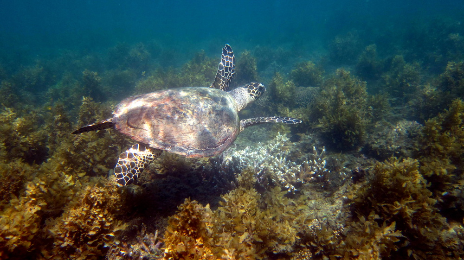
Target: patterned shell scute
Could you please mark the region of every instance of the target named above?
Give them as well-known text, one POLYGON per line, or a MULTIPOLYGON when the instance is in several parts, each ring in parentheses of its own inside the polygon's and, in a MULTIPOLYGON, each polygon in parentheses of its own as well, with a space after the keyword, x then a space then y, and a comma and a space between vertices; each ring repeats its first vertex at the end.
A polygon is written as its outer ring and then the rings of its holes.
POLYGON ((151 147, 190 157, 199 157, 212 156, 222 153, 235 139, 239 132, 239 121, 235 101, 231 95, 218 89, 189 87, 159 91, 127 98, 120 103, 115 110, 113 119, 116 129, 137 141, 147 144, 151 147))

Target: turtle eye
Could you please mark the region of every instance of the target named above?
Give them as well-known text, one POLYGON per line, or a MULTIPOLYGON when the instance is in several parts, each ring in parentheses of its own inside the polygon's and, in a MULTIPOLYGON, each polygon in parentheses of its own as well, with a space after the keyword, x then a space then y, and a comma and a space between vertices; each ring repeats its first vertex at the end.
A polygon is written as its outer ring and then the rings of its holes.
POLYGON ((260 83, 258 86, 258 95, 262 95, 266 90, 265 86, 264 85, 260 83))

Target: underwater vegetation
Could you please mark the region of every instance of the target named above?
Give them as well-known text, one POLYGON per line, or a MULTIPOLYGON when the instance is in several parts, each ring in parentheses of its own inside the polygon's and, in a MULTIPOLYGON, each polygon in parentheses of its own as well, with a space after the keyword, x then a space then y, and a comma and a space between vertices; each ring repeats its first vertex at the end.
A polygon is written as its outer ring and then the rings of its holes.
POLYGON ((365 138, 367 127, 372 120, 368 107, 368 96, 365 82, 363 82, 357 78, 350 75, 348 71, 339 68, 334 76, 324 82, 320 89, 318 97, 312 105, 312 122, 318 122, 317 127, 321 128, 322 139, 326 140, 327 145, 338 150, 346 150, 355 149, 363 144, 365 138))
POLYGON ((50 235, 54 240, 52 249, 48 258, 88 258, 91 256, 102 256, 106 254, 104 248, 109 246, 117 232, 125 228, 124 222, 116 219, 116 215, 122 211, 125 204, 123 198, 113 183, 106 183, 101 186, 97 185, 91 187, 87 186, 77 194, 75 198, 64 208, 64 212, 60 217, 46 223, 46 229, 50 230, 50 235))
POLYGON ((439 83, 438 87, 441 91, 445 92, 449 92, 450 95, 454 98, 462 97, 464 93, 464 62, 449 62, 446 67, 445 71, 440 75, 438 79, 439 83))
POLYGON ((404 58, 400 55, 396 55, 387 66, 389 70, 381 75, 383 83, 383 89, 390 94, 393 99, 393 104, 402 104, 407 102, 411 97, 414 92, 415 88, 420 84, 421 81, 420 74, 421 76, 419 64, 415 63, 412 64, 405 62, 404 58))
POLYGON ((431 187, 434 192, 443 192, 445 187, 456 178, 461 178, 460 174, 454 175, 454 173, 459 173, 463 167, 461 159, 464 150, 464 133, 463 129, 464 123, 464 102, 458 99, 453 102, 448 110, 429 120, 425 124, 423 129, 421 138, 419 140, 421 147, 418 153, 421 163, 421 170, 425 176, 433 181, 434 185, 431 187))
POLYGON ((216 158, 190 159, 166 153, 149 166, 137 185, 121 188, 115 186, 112 170, 119 154, 134 142, 113 131, 107 130, 75 136, 70 134, 78 126, 91 124, 110 117, 115 105, 124 97, 168 88, 211 85, 217 69, 217 57, 210 57, 202 50, 188 56, 154 42, 116 45, 100 53, 81 53, 77 51, 63 51, 57 58, 50 57, 12 68, 0 64, 0 239, 0 259, 387 259, 463 259, 464 245, 464 71, 462 28, 454 22, 436 20, 405 29, 394 38, 391 31, 373 32, 378 39, 392 39, 388 43, 365 38, 366 32, 355 30, 338 34, 327 41, 324 52, 309 55, 299 48, 267 45, 250 46, 237 56, 237 84, 260 80, 267 86, 267 93, 239 114, 242 119, 266 114, 300 118, 305 122, 292 129, 282 125, 258 126, 243 131, 231 148, 216 158))
POLYGON ((363 148, 363 152, 369 156, 381 161, 387 160, 391 157, 405 158, 414 156, 419 148, 417 140, 422 133, 423 126, 415 121, 402 120, 394 124, 383 121, 376 122, 373 126, 374 128, 374 132, 368 134, 366 144, 363 148))
POLYGON ((308 87, 309 86, 318 86, 322 82, 324 71, 321 67, 317 67, 313 62, 309 61, 308 62, 304 62, 297 64, 295 68, 290 72, 290 77, 294 83, 298 86, 308 87))
POLYGON ((330 60, 339 64, 345 64, 355 62, 359 54, 362 50, 362 43, 359 38, 359 33, 355 31, 350 31, 350 32, 336 36, 331 42, 328 49, 329 55, 330 60))
POLYGON ((269 85, 269 89, 272 100, 278 101, 277 102, 282 105, 285 104, 290 107, 294 105, 296 90, 296 86, 294 82, 290 80, 285 82, 283 77, 280 73, 276 73, 272 79, 271 83, 269 85))
POLYGON ((403 40, 402 47, 406 57, 423 62, 423 68, 430 68, 433 70, 442 68, 450 61, 462 61, 463 57, 462 48, 464 41, 463 36, 463 29, 461 25, 455 22, 455 20, 445 16, 438 16, 426 21, 421 22, 423 23, 415 23, 407 28, 405 30, 402 36, 403 40))
POLYGON ((422 121, 436 116, 445 109, 449 107, 454 100, 459 98, 462 99, 464 92, 464 66, 463 62, 449 62, 444 69, 442 73, 431 82, 419 87, 414 95, 417 97, 409 102, 414 109, 410 113, 422 121))
POLYGON ((366 46, 364 50, 359 57, 357 62, 355 66, 355 71, 358 76, 366 80, 374 80, 378 79, 382 71, 383 66, 382 62, 378 57, 377 51, 377 47, 374 43, 370 45, 366 46))
POLYGON ((145 73, 143 78, 137 82, 135 88, 137 94, 146 93, 167 88, 168 85, 171 88, 189 86, 209 86, 214 79, 217 68, 217 60, 206 56, 205 51, 196 53, 194 57, 179 69, 175 69, 170 67, 166 68, 157 68, 151 73, 145 73))
POLYGON ((393 238, 395 243, 387 243, 378 254, 384 254, 388 256, 398 250, 401 243, 405 248, 399 249, 406 252, 408 256, 416 257, 430 257, 434 255, 459 254, 463 252, 443 252, 442 250, 447 247, 447 243, 456 244, 459 239, 455 236, 455 242, 448 241, 449 237, 448 226, 445 219, 434 206, 437 201, 432 198, 432 192, 427 189, 427 182, 419 171, 419 161, 411 159, 405 159, 401 161, 393 157, 383 163, 377 163, 374 168, 372 180, 359 188, 354 195, 353 205, 356 209, 356 216, 360 218, 367 218, 370 214, 374 214, 381 224, 388 226, 393 225, 392 231, 396 230, 396 234, 393 238))
POLYGON ((256 58, 249 52, 251 51, 243 51, 237 58, 236 71, 236 75, 234 78, 234 83, 238 86, 240 86, 250 82, 258 82, 259 78, 257 69, 257 65, 256 58))
POLYGON ((285 192, 280 192, 279 188, 266 196, 261 195, 253 188, 244 188, 240 187, 221 197, 223 201, 214 213, 207 204, 204 208, 195 201, 186 200, 179 208, 179 212, 171 218, 165 236, 165 241, 168 245, 165 252, 165 259, 173 258, 178 259, 182 258, 189 259, 216 259, 220 258, 231 259, 263 259, 267 252, 287 254, 291 251, 292 246, 297 240, 297 228, 304 224, 304 216, 300 216, 298 221, 296 215, 300 215, 302 211, 295 211, 296 207, 289 199, 284 197, 285 192), (260 209, 261 202, 266 205, 266 209, 260 209))
POLYGON ((44 122, 39 113, 32 111, 23 117, 18 117, 16 112, 10 108, 4 108, 0 115, 0 142, 1 140, 0 153, 3 159, 7 161, 18 159, 22 160, 28 163, 35 163, 39 164, 43 162, 47 155, 47 149, 44 147, 47 139, 46 133, 43 129, 39 129, 39 125, 44 122))

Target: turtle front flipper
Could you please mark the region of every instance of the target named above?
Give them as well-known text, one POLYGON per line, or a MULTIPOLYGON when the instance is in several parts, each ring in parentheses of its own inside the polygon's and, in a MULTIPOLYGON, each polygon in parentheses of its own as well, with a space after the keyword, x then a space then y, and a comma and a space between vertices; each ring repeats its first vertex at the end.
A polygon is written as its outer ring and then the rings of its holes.
POLYGON ((151 149, 140 144, 136 144, 124 152, 120 154, 118 161, 114 169, 114 173, 116 176, 117 180, 116 180, 119 186, 125 186, 136 182, 139 175, 143 170, 147 166, 157 157, 160 155, 161 151, 156 149, 151 149))
POLYGON ((230 45, 226 44, 222 52, 221 61, 218 66, 218 70, 214 81, 210 87, 213 88, 219 89, 224 91, 228 91, 229 85, 235 73, 235 57, 232 49, 230 45))
POLYGON ((275 117, 260 117, 245 119, 240 121, 240 131, 242 131, 247 127, 254 125, 266 123, 276 123, 293 124, 297 124, 302 123, 302 120, 297 119, 288 117, 279 117, 273 116, 275 117))

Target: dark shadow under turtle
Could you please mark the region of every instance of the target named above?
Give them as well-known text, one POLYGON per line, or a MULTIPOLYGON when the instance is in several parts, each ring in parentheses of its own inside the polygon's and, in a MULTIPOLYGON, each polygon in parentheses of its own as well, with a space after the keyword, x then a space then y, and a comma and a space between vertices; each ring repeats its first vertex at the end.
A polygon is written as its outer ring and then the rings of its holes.
POLYGON ((223 49, 221 60, 215 79, 210 87, 188 87, 163 90, 131 97, 124 100, 118 105, 113 113, 113 117, 98 123, 83 127, 73 132, 75 134, 91 131, 113 128, 139 142, 121 154, 114 170, 118 184, 123 186, 135 182, 143 169, 157 157, 163 150, 189 157, 208 157, 220 154, 232 144, 240 132, 246 127, 263 123, 275 123, 296 124, 301 123, 301 120, 285 117, 260 117, 240 120, 237 113, 264 93, 265 89, 264 84, 253 82, 228 91, 231 80, 235 72, 235 59, 231 46, 227 45, 223 49))

